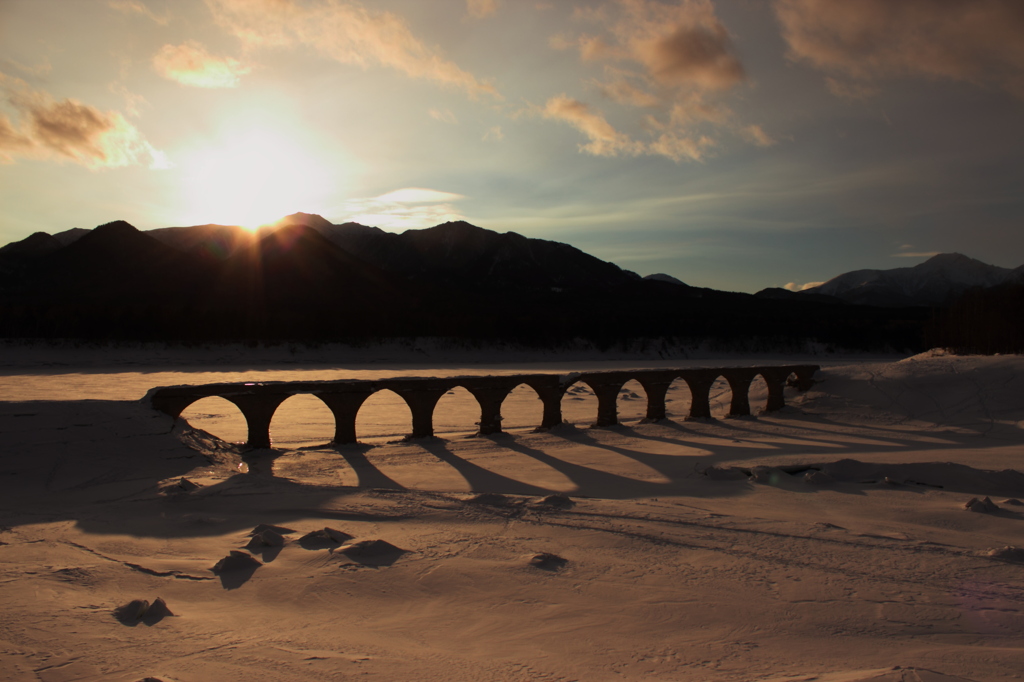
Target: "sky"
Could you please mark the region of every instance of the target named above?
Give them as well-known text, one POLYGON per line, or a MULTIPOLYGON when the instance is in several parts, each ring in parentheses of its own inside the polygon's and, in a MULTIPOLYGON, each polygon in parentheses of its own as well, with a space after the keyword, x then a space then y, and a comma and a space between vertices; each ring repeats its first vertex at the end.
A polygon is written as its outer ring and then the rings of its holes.
POLYGON ((463 219, 488 229, 565 242, 641 275, 667 273, 691 285, 746 292, 781 286, 797 289, 855 269, 915 266, 935 253, 955 251, 1006 268, 1024 264, 1024 7, 1020 0, 242 0, 0 0, 0 243, 123 219, 142 229, 212 223, 258 226, 297 211, 399 231, 463 219))

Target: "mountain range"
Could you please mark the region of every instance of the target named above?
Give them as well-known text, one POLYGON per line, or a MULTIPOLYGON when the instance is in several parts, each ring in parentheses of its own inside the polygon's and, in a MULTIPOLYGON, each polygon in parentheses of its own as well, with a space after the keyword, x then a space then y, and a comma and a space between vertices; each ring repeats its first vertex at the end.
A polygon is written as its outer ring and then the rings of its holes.
POLYGON ((858 270, 838 276, 818 286, 804 290, 802 294, 822 294, 834 296, 848 302, 864 305, 903 306, 912 305, 926 305, 937 306, 948 305, 956 297, 973 288, 988 288, 1004 284, 1024 281, 1024 265, 1011 269, 987 264, 958 253, 944 253, 933 256, 920 265, 884 270, 858 270))
MULTIPOLYGON (((850 347, 917 347, 927 311, 846 305, 843 298, 858 285, 827 287, 855 272, 822 285, 823 291, 741 294, 689 286, 664 274, 642 277, 562 243, 491 231, 460 221, 397 234, 353 223, 333 224, 317 215, 297 213, 255 233, 234 226, 202 225, 141 231, 121 220, 89 230, 74 229, 51 235, 42 232, 0 248, 0 336, 200 341, 213 340, 364 340, 398 336, 448 336, 485 341, 501 339, 546 344, 581 338, 607 344, 633 338, 712 339, 724 344, 771 338, 773 343, 801 343, 808 339, 850 347)), ((957 267, 931 268, 946 275, 957 267)))

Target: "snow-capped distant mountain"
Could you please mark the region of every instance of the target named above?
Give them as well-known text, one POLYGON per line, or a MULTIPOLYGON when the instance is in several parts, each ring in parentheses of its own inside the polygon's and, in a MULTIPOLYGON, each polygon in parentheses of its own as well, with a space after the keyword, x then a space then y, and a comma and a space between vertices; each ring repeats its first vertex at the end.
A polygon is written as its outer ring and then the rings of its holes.
POLYGON ((939 254, 916 266, 882 270, 857 270, 840 275, 819 286, 805 290, 800 294, 825 294, 856 304, 883 306, 943 305, 966 290, 977 287, 985 288, 1024 278, 1024 266, 1012 269, 990 265, 958 253, 939 254))

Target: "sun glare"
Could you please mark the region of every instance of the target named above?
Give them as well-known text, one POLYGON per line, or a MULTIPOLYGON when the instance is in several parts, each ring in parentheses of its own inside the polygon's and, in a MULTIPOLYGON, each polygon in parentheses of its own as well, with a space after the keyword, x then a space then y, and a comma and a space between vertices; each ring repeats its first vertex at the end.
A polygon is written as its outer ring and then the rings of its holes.
POLYGON ((213 144, 188 155, 181 167, 185 174, 183 185, 186 212, 192 224, 216 223, 241 225, 251 230, 297 211, 322 212, 335 183, 333 173, 307 148, 275 129, 258 127, 228 133, 213 144))

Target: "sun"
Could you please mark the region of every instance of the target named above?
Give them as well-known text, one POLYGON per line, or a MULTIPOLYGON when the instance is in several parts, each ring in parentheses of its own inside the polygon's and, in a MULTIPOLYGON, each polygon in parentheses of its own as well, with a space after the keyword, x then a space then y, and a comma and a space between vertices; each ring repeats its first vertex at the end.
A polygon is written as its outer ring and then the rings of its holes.
POLYGON ((180 167, 183 173, 182 184, 185 211, 194 224, 203 223, 235 224, 252 230, 296 211, 321 212, 334 186, 335 172, 319 159, 318 155, 281 129, 257 126, 228 132, 212 143, 187 155, 180 167))

